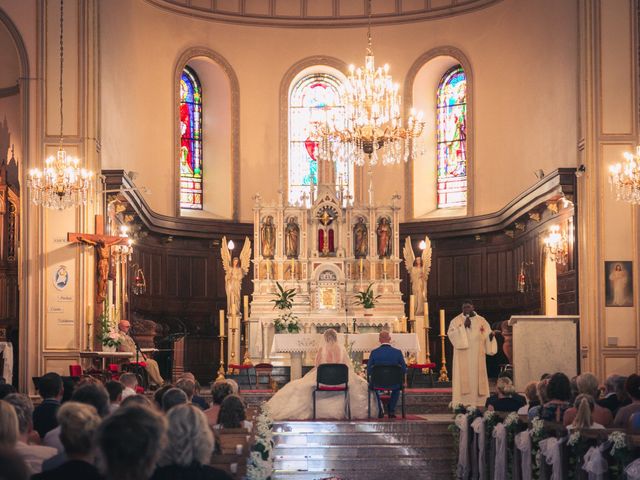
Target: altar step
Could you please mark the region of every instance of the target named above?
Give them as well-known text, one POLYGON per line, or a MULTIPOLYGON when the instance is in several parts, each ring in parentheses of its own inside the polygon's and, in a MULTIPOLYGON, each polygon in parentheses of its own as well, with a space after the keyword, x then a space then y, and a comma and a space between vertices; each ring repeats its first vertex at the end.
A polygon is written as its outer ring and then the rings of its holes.
POLYGON ((274 479, 321 479, 333 476, 346 480, 380 480, 394 477, 398 479, 452 479, 452 467, 455 453, 451 435, 447 428, 450 421, 449 416, 434 421, 422 420, 315 422, 275 422, 274 427, 274 479))

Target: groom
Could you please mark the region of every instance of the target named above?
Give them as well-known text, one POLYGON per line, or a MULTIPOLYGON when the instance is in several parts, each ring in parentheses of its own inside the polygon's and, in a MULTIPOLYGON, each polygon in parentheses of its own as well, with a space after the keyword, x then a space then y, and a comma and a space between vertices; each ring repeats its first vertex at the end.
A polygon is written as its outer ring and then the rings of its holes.
MULTIPOLYGON (((379 333, 379 341, 381 345, 371 352, 367 365, 367 373, 369 378, 374 365, 401 365, 404 374, 407 369, 402 351, 393 347, 390 343, 391 339, 391 335, 388 331, 384 330, 379 333)), ((395 418, 395 408, 399 398, 401 385, 394 385, 391 389, 391 394, 388 406, 388 414, 389 418, 395 418)), ((379 397, 379 391, 375 391, 378 402, 379 413, 377 418, 382 418, 384 415, 382 404, 379 397)))

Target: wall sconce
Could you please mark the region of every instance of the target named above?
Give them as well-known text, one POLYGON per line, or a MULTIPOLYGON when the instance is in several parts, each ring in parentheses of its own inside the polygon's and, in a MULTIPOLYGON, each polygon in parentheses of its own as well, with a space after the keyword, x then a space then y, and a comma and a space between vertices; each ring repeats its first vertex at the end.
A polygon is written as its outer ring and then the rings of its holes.
POLYGON ((137 296, 145 293, 146 289, 146 281, 143 270, 136 264, 134 264, 133 267, 136 271, 132 287, 133 294, 137 296))
POLYGON ((562 265, 566 265, 568 258, 568 242, 566 234, 562 232, 559 225, 552 225, 549 229, 547 236, 542 239, 545 250, 550 256, 551 260, 562 265))

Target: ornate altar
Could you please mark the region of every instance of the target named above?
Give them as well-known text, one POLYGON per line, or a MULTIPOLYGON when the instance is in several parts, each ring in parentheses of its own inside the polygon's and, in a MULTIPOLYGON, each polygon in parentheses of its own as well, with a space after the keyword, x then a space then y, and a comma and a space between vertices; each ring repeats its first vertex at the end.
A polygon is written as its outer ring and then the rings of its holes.
POLYGON ((388 205, 354 205, 347 199, 337 197, 333 186, 319 185, 316 197, 309 204, 285 205, 282 194, 278 202, 266 203, 256 194, 254 208, 254 291, 251 305, 250 328, 250 356, 257 359, 275 358, 269 352, 274 333, 273 321, 279 316, 271 301, 278 281, 285 289, 296 288, 296 295, 292 312, 299 317, 303 333, 315 333, 331 326, 341 331, 352 330, 354 318, 358 329, 373 331, 385 327, 397 330, 404 311, 400 290, 399 267, 400 262, 399 235, 399 196, 394 196, 388 205), (365 290, 371 283, 378 298, 375 309, 366 312, 354 302, 356 292, 365 290))

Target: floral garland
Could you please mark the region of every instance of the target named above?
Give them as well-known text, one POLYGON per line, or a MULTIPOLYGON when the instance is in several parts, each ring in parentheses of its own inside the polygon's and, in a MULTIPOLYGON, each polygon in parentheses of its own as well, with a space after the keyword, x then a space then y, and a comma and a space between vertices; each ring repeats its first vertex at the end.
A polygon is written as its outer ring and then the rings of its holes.
POLYGON ((621 478, 625 468, 632 460, 631 452, 629 448, 625 432, 615 431, 610 433, 607 441, 612 444, 609 454, 612 458, 614 462, 614 465, 610 465, 611 478, 621 478))
POLYGON ((273 472, 273 434, 272 430, 273 426, 273 421, 271 417, 267 406, 263 403, 260 414, 256 418, 256 425, 255 442, 252 447, 247 463, 247 480, 270 480, 273 472))

